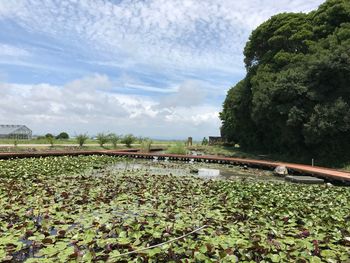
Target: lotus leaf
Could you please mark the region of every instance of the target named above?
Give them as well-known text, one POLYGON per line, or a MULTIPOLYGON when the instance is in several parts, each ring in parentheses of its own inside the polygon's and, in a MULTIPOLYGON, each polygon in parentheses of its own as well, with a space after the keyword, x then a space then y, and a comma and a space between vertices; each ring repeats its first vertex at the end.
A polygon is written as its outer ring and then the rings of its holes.
POLYGON ((116 262, 320 262, 348 262, 350 253, 350 187, 326 187, 322 185, 300 185, 271 180, 271 175, 268 180, 244 180, 227 178, 223 180, 205 179, 191 175, 190 170, 194 169, 216 167, 206 163, 182 164, 174 162, 142 163, 139 168, 133 168, 133 161, 107 156, 77 156, 0 160, 0 260, 35 262, 97 262, 101 261, 116 262), (183 170, 183 175, 171 175, 174 170, 183 170), (204 226, 200 231, 194 231, 204 226))

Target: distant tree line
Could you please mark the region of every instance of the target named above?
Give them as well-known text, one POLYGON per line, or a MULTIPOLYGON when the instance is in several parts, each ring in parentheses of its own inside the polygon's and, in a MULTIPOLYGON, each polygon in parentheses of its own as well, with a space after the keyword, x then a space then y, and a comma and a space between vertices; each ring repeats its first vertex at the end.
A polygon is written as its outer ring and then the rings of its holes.
POLYGON ((61 140, 68 139, 70 138, 68 133, 66 132, 61 132, 61 133, 56 136, 55 137, 52 133, 48 133, 43 136, 38 136, 37 138, 38 140, 47 139, 56 139, 61 140))
MULTIPOLYGON (((146 138, 140 137, 138 138, 131 134, 122 135, 118 135, 114 133, 108 133, 110 134, 104 133, 98 133, 96 136, 96 141, 102 148, 105 144, 110 143, 112 144, 114 148, 117 148, 117 145, 119 142, 126 145, 127 147, 131 147, 133 143, 137 141, 141 144, 147 140, 148 146, 146 147, 150 147, 151 143, 151 140, 145 137, 146 138)), ((90 137, 86 134, 80 134, 76 136, 76 140, 79 145, 79 146, 83 146, 89 138, 90 137)))
POLYGON ((307 14, 301 13, 284 13, 274 16, 253 31, 244 49, 245 63, 247 73, 244 79, 235 86, 229 90, 220 115, 222 122, 221 135, 228 141, 238 143, 247 149, 262 150, 270 152, 287 152, 295 155, 302 154, 322 157, 337 156, 343 156, 350 153, 350 16, 350 0, 328 0, 316 10, 307 14))
MULTIPOLYGON (((149 148, 151 146, 152 140, 146 137, 137 137, 131 134, 122 135, 118 135, 114 133, 98 133, 95 138, 98 144, 102 147, 107 143, 111 143, 114 148, 116 148, 119 142, 126 145, 127 147, 131 147, 132 144, 136 142, 145 145, 145 148, 149 148)), ((70 139, 69 133, 62 132, 55 137, 52 133, 48 133, 43 136, 38 136, 37 139, 40 140, 46 140, 53 146, 55 140, 63 140, 70 139)), ((85 145, 90 138, 87 134, 79 134, 74 137, 79 146, 85 145)), ((94 139, 93 137, 90 139, 94 139)))

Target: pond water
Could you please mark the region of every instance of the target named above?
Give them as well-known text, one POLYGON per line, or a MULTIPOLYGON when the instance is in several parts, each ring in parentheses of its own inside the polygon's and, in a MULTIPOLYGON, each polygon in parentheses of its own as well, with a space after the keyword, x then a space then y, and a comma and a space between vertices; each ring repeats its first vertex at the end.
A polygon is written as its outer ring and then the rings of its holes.
POLYGON ((274 176, 272 171, 229 165, 209 163, 197 163, 192 161, 186 162, 166 161, 158 161, 156 158, 152 160, 136 160, 134 159, 118 163, 112 166, 106 167, 105 171, 113 172, 127 171, 131 172, 142 171, 149 174, 160 175, 192 176, 200 177, 205 179, 226 180, 237 180, 260 181, 266 181, 285 182, 283 178, 274 176))
MULTIPOLYGON (((188 151, 187 155, 198 156, 204 156, 202 155, 210 156, 214 156, 216 155, 207 154, 201 151, 191 150, 192 151, 188 151)), ((151 153, 158 154, 165 154, 167 153, 166 150, 161 150, 163 151, 155 151, 151 153)))

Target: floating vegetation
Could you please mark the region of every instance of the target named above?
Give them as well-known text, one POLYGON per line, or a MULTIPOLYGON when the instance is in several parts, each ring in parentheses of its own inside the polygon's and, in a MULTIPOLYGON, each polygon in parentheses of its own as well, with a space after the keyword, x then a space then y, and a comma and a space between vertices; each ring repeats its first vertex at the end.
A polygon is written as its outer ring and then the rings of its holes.
POLYGON ((266 181, 226 180, 210 180, 192 176, 178 176, 169 174, 153 174, 150 169, 133 169, 130 161, 124 169, 110 169, 122 159, 108 156, 57 157, 0 161, 0 260, 11 262, 96 262, 100 261, 119 262, 281 262, 348 262, 350 252, 350 188, 340 187, 326 187, 322 185, 298 185, 266 181))

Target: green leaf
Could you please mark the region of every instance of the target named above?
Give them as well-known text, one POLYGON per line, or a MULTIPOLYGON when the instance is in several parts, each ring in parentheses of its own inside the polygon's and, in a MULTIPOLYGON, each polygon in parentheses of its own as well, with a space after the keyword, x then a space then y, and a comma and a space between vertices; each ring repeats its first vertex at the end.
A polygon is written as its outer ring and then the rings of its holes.
POLYGON ((276 254, 271 255, 270 257, 272 261, 272 262, 276 263, 274 262, 280 262, 280 256, 276 254))
POLYGON ((321 263, 322 261, 319 257, 315 256, 314 256, 310 258, 310 263, 321 263))
POLYGON ((321 254, 321 256, 327 259, 331 258, 335 258, 336 256, 335 252, 331 250, 322 250, 320 254, 321 254))

